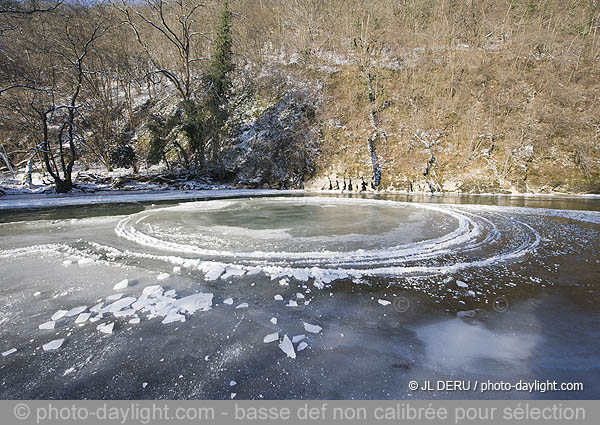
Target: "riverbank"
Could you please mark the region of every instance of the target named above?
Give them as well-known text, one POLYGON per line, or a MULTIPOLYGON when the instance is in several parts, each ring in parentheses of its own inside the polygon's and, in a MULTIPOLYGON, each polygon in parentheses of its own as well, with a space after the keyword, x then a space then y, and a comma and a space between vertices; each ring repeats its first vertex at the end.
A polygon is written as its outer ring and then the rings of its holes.
POLYGON ((300 194, 313 195, 351 195, 368 197, 391 196, 397 197, 399 201, 446 203, 464 202, 470 199, 468 203, 531 207, 547 207, 546 203, 564 200, 572 204, 581 205, 573 209, 593 209, 587 203, 600 200, 600 195, 592 194, 535 194, 463 193, 448 192, 444 193, 410 192, 366 192, 330 191, 324 190, 316 191, 294 190, 215 188, 210 189, 193 190, 161 189, 119 190, 105 190, 94 192, 79 192, 67 194, 37 193, 20 193, 6 194, 0 197, 0 210, 8 211, 13 210, 108 204, 180 201, 192 201, 250 196, 271 196, 300 194))
POLYGON ((0 198, 0 210, 73 206, 101 204, 168 201, 188 201, 247 196, 263 196, 302 193, 298 190, 269 190, 247 189, 210 189, 206 190, 141 190, 137 192, 125 191, 106 191, 90 193, 60 194, 30 194, 6 195, 0 198))
MULTIPOLYGON (((74 192, 66 194, 55 194, 52 185, 44 183, 39 175, 35 175, 34 185, 27 187, 20 182, 20 176, 13 178, 6 173, 0 174, 0 189, 5 189, 0 194, 0 210, 29 209, 104 204, 185 201, 250 196, 266 196, 296 194, 304 193, 314 195, 349 195, 369 197, 394 196, 401 200, 417 202, 441 202, 452 203, 457 200, 471 199, 470 203, 535 207, 537 203, 555 200, 578 200, 583 201, 600 199, 600 194, 556 193, 473 193, 454 191, 441 192, 393 190, 380 191, 300 189, 288 190, 267 188, 263 189, 240 188, 224 183, 216 183, 208 179, 182 179, 169 181, 164 175, 156 170, 136 176, 129 174, 126 169, 109 172, 94 171, 77 175, 84 178, 76 182, 74 192), (534 200, 528 204, 525 200, 534 200)), ((590 209, 588 205, 582 205, 581 209, 590 209)))

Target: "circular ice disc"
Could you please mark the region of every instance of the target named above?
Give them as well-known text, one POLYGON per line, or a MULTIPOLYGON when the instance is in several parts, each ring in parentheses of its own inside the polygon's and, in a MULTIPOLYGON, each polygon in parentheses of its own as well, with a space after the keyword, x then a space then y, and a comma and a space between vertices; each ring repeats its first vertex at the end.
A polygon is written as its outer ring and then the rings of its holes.
POLYGON ((216 256, 223 250, 251 256, 253 252, 306 253, 317 251, 351 252, 359 250, 373 250, 394 247, 439 237, 457 228, 457 220, 453 217, 435 210, 420 208, 415 204, 399 204, 393 207, 375 202, 359 202, 351 200, 328 200, 316 198, 303 198, 285 199, 246 199, 234 201, 212 201, 192 203, 153 211, 134 223, 132 228, 160 241, 157 245, 173 244, 213 251, 216 256))

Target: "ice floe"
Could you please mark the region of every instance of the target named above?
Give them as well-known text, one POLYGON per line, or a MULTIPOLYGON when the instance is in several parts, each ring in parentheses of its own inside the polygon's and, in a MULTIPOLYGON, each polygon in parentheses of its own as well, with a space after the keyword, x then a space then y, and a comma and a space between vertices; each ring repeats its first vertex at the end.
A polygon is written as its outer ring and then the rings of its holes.
POLYGON ((79 306, 81 307, 77 307, 70 310, 65 314, 65 317, 72 317, 78 315, 86 310, 87 310, 87 306, 79 306))
POLYGON ((211 263, 204 263, 205 266, 201 268, 205 273, 204 279, 208 281, 213 281, 218 279, 225 272, 225 268, 223 265, 211 263))
POLYGON ((90 318, 91 314, 92 313, 82 313, 76 318, 75 322, 76 324, 80 324, 84 323, 90 318))
POLYGON ((121 281, 114 285, 113 290, 122 290, 127 288, 129 283, 128 279, 125 279, 121 281))
POLYGON ((159 296, 163 294, 163 287, 159 285, 151 285, 153 286, 148 286, 143 289, 142 295, 148 297, 154 297, 159 296))
POLYGON ((269 334, 264 337, 263 340, 264 343, 270 343, 278 340, 279 338, 279 334, 278 332, 274 332, 276 333, 269 334))
POLYGON ((138 300, 134 297, 125 297, 101 309, 102 314, 103 313, 114 313, 128 307, 138 300))
POLYGON ((175 322, 185 322, 186 319, 184 315, 177 313, 171 313, 166 316, 161 323, 164 324, 169 324, 175 322))
POLYGON ((113 322, 110 323, 101 325, 96 329, 105 334, 112 334, 113 332, 114 327, 115 323, 113 322))
POLYGON ((299 335, 297 335, 292 337, 292 341, 293 343, 297 343, 301 341, 307 337, 303 334, 299 335))
POLYGON ((56 321, 48 321, 38 326, 39 329, 42 330, 51 330, 55 328, 56 321))
POLYGON ((94 306, 90 308, 90 312, 95 313, 96 313, 100 312, 105 303, 102 302, 100 302, 94 306))
POLYGON ((231 277, 238 277, 242 276, 247 272, 243 268, 235 266, 231 266, 226 268, 225 273, 220 276, 221 280, 225 280, 231 277))
POLYGON ((66 339, 56 339, 42 346, 43 350, 46 351, 56 350, 60 348, 63 344, 65 340, 66 339))
POLYGON ((468 284, 462 281, 458 280, 457 279, 456 283, 458 287, 463 288, 468 288, 468 284))
POLYGON ((59 310, 51 316, 51 320, 53 321, 57 321, 65 316, 68 312, 67 310, 59 310))
POLYGON ((284 335, 283 340, 280 342, 279 347, 287 356, 293 359, 297 358, 296 357, 296 353, 293 346, 292 342, 287 335, 284 335))
POLYGON ((310 324, 306 322, 303 322, 304 328, 307 332, 314 333, 319 333, 322 331, 322 327, 317 325, 310 324))

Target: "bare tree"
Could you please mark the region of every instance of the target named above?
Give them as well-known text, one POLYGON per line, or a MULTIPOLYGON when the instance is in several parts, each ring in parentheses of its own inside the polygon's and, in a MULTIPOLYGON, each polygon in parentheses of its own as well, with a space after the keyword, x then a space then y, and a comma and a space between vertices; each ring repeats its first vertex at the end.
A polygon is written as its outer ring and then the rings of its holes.
POLYGON ((82 104, 78 103, 84 81, 84 76, 87 71, 85 64, 93 43, 107 31, 102 18, 92 24, 90 28, 81 28, 77 28, 70 22, 66 23, 64 31, 64 50, 53 53, 62 59, 62 68, 68 83, 68 92, 56 93, 57 87, 54 83, 52 87, 53 95, 65 95, 67 102, 60 104, 54 104, 48 108, 42 108, 32 105, 38 114, 42 127, 42 135, 41 150, 46 169, 55 181, 57 193, 66 193, 72 189, 72 171, 77 155, 77 139, 81 139, 81 135, 78 131, 76 119, 82 104), (50 143, 49 121, 51 116, 56 113, 60 114, 64 111, 62 122, 56 135, 56 144, 58 148, 55 152, 50 143), (57 159, 60 166, 57 165, 57 159), (68 148, 64 144, 68 144, 68 148))
POLYGON ((84 73, 84 95, 86 106, 86 113, 81 115, 82 125, 86 136, 83 142, 83 154, 90 154, 88 159, 99 160, 110 172, 112 169, 112 154, 120 144, 126 144, 131 134, 130 123, 134 116, 134 108, 135 98, 147 84, 151 84, 145 76, 147 72, 147 64, 146 59, 140 50, 129 30, 117 24, 112 10, 105 10, 109 20, 113 25, 102 38, 95 43, 94 48, 88 56, 88 72, 84 73))
POLYGON ((197 19, 199 10, 205 4, 183 0, 144 0, 144 8, 137 4, 133 4, 124 0, 112 3, 122 12, 125 19, 124 23, 128 24, 134 32, 137 40, 146 53, 154 68, 151 73, 164 75, 173 85, 184 101, 189 100, 192 94, 192 82, 193 72, 198 62, 208 59, 205 57, 197 56, 194 48, 195 39, 205 34, 198 30, 199 23, 197 19), (169 47, 172 54, 168 55, 160 55, 160 51, 152 48, 152 39, 157 35, 169 47), (145 26, 152 31, 143 31, 145 26))
POLYGON ((379 139, 386 137, 385 133, 379 128, 379 111, 387 105, 379 100, 375 86, 376 80, 376 68, 374 62, 382 49, 382 43, 373 37, 372 18, 368 12, 358 23, 359 36, 355 38, 353 42, 360 74, 365 83, 369 104, 369 119, 373 129, 368 136, 367 141, 370 157, 372 169, 372 185, 374 188, 378 187, 381 181, 381 165, 376 150, 376 144, 379 139))
POLYGON ((47 171, 54 181, 58 193, 69 192, 72 188, 72 171, 77 155, 77 144, 83 138, 79 123, 82 112, 81 94, 83 89, 85 75, 88 71, 86 62, 95 41, 103 35, 107 29, 103 17, 87 9, 74 6, 60 8, 60 13, 50 17, 45 14, 39 14, 31 19, 21 31, 20 43, 12 46, 13 51, 8 53, 8 47, 1 50, 13 62, 4 82, 8 82, 0 93, 13 107, 11 111, 13 122, 34 128, 32 136, 37 140, 30 152, 39 154, 47 171))
POLYGON ((0 14, 15 15, 32 15, 38 13, 50 12, 56 10, 64 1, 62 0, 51 2, 39 2, 35 0, 24 2, 19 2, 3 0, 0 4, 0 14))

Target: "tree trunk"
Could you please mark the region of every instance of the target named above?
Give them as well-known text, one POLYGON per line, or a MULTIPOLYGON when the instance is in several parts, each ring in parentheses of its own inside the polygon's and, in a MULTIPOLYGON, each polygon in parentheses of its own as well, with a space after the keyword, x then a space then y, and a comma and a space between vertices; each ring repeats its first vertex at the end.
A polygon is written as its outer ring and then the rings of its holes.
POLYGON ((369 116, 373 129, 372 134, 367 137, 367 143, 371 160, 372 172, 372 187, 376 188, 380 185, 381 179, 381 166, 376 152, 375 143, 380 138, 381 132, 379 128, 379 121, 377 115, 377 99, 373 87, 373 77, 368 70, 363 70, 363 75, 367 83, 367 90, 370 106, 369 116))
POLYGON ((26 184, 27 188, 31 188, 32 184, 32 176, 33 160, 34 156, 30 157, 27 163, 26 169, 25 184, 26 184))
POLYGON ((70 178, 63 180, 57 177, 55 177, 55 181, 56 193, 69 193, 72 189, 73 188, 71 179, 70 178))
POLYGON ((15 171, 12 165, 9 160, 4 153, 0 152, 0 156, 4 161, 8 170, 12 173, 14 179, 15 175, 15 171))

